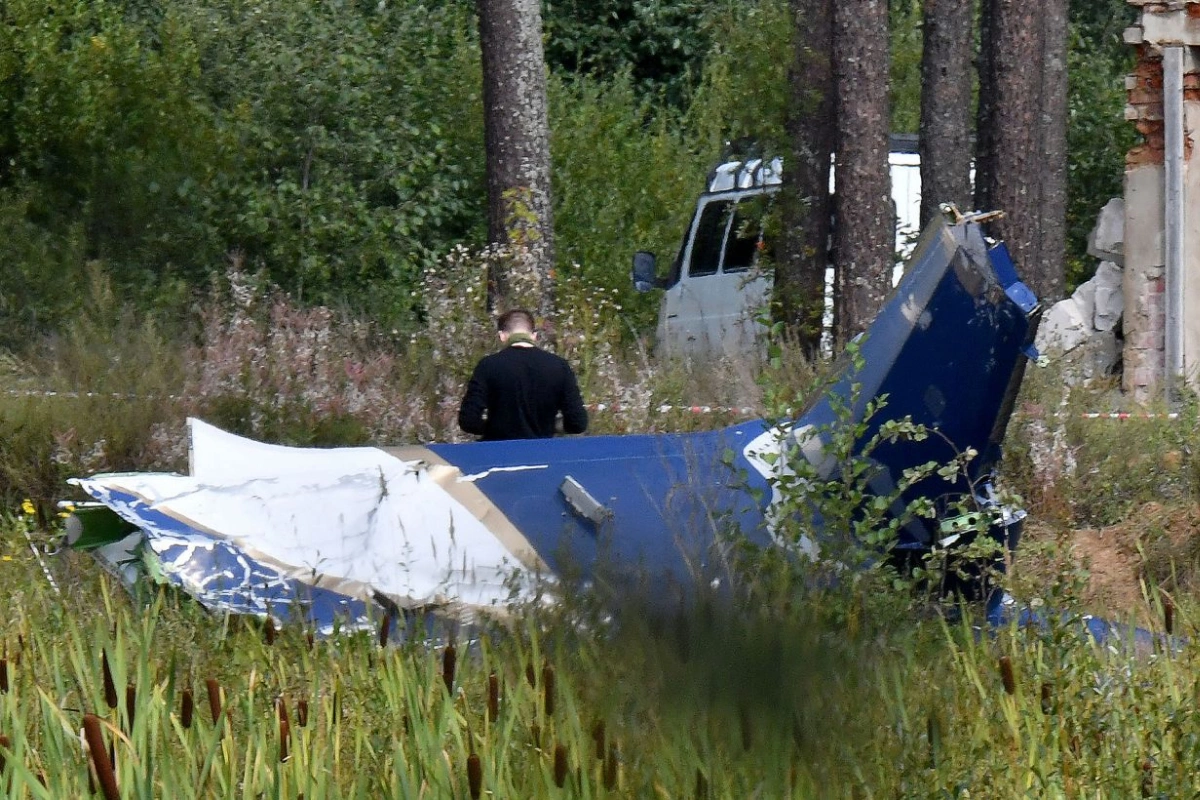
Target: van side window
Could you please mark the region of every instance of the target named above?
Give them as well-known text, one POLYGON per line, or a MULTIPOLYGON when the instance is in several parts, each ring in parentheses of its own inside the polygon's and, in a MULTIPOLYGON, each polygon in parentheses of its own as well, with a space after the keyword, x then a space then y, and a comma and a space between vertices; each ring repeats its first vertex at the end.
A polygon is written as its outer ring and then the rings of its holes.
POLYGON ((705 276, 715 274, 719 267, 731 203, 727 200, 708 202, 702 210, 693 244, 688 272, 689 276, 705 276))
POLYGON ((723 273, 747 271, 753 265, 762 237, 761 206, 753 203, 742 203, 735 206, 733 223, 727 241, 723 266, 723 273))

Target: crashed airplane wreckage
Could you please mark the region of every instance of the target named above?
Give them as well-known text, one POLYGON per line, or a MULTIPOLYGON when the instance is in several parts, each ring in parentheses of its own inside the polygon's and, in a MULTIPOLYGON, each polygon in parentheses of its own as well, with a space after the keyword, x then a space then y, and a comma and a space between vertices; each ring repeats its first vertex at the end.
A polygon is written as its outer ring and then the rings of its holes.
MULTIPOLYGON (((250 441, 190 419, 190 474, 103 474, 71 481, 97 502, 71 521, 72 538, 133 580, 131 561, 218 611, 303 621, 323 632, 363 625, 386 610, 433 609, 459 618, 483 611, 502 611, 512 600, 534 597, 542 579, 573 578, 621 592, 639 585, 665 597, 723 580, 728 530, 764 548, 775 544, 770 527, 771 477, 783 448, 828 475, 819 441, 837 421, 837 408, 849 406, 854 421, 862 420, 871 397, 888 398, 859 443, 871 438, 885 420, 909 419, 941 435, 883 445, 870 454, 878 468, 869 486, 882 497, 893 493, 904 471, 928 462, 947 463, 970 448, 978 452, 954 485, 935 475, 909 488, 893 506, 895 514, 921 496, 949 509, 948 498, 969 499, 988 515, 988 535, 1014 547, 1023 513, 997 507, 990 497, 990 480, 1034 338, 1041 306, 1018 277, 1005 246, 985 239, 980 216, 931 223, 909 261, 907 270, 861 342, 861 369, 845 359, 829 390, 798 418, 783 428, 758 419, 711 432, 583 437, 384 448, 293 448, 250 441)), ((903 518, 897 549, 919 555, 945 539, 947 519, 903 518)))

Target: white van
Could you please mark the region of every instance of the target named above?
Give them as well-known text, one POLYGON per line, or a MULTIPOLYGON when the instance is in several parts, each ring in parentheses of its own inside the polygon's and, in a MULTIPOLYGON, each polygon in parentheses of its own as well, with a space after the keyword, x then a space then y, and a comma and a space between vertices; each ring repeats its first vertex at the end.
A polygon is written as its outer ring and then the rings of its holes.
MULTIPOLYGON (((659 355, 700 360, 723 357, 740 358, 759 353, 764 328, 758 319, 768 303, 772 282, 767 259, 759 258, 773 246, 772 237, 764 238, 762 227, 770 200, 782 183, 782 160, 752 159, 722 163, 710 174, 705 192, 700 195, 688 231, 667 276, 658 277, 654 254, 640 250, 633 258, 633 283, 638 292, 664 288, 657 330, 659 355)), ((910 253, 919 232, 920 196, 920 172, 914 137, 893 137, 889 159, 892 184, 892 197, 897 216, 896 247, 899 264, 910 253)), ((826 273, 826 328, 832 320, 832 270, 826 273)))

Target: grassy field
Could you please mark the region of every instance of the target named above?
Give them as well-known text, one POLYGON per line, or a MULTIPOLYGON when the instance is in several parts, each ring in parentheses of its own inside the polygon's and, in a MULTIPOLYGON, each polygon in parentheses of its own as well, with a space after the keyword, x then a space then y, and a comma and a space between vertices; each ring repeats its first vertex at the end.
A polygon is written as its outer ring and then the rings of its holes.
MULTIPOLYGON (((301 629, 268 630, 255 621, 210 617, 189 599, 167 592, 133 599, 80 553, 44 556, 53 584, 22 534, 20 515, 8 523, 0 558, 0 606, 5 618, 0 676, 0 775, 7 797, 239 798, 518 797, 1182 797, 1200 790, 1193 764, 1200 755, 1200 675, 1194 643, 1096 646, 1070 618, 1037 627, 986 632, 933 615, 855 620, 806 608, 740 608, 735 615, 712 607, 662 625, 630 619, 619 625, 579 624, 585 611, 524 617, 496 629, 386 646, 368 633, 314 641, 301 629)), ((1191 631, 1185 612, 1172 608, 1174 629, 1191 631)))

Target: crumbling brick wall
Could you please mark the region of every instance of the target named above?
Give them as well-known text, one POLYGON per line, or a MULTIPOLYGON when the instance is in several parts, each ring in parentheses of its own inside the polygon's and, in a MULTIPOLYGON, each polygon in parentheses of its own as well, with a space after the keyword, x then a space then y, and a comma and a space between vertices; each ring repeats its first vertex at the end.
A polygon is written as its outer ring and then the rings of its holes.
MULTIPOLYGON (((1133 124, 1142 138, 1127 154, 1125 173, 1126 224, 1125 229, 1123 388, 1142 403, 1160 395, 1165 375, 1166 296, 1165 273, 1165 154, 1162 45, 1186 45, 1184 81, 1185 120, 1200 119, 1200 74, 1194 45, 1200 44, 1200 0, 1127 0, 1140 10, 1138 24, 1126 31, 1126 42, 1135 48, 1137 58, 1133 72, 1126 79, 1127 100, 1125 118, 1133 124)), ((1190 221, 1185 226, 1185 271, 1200 275, 1192 261, 1200 252, 1200 233, 1190 221)), ((1188 175, 1193 142, 1190 129, 1184 135, 1185 192, 1195 196, 1200 175, 1188 175)), ((1197 363, 1195 343, 1189 356, 1189 337, 1185 331, 1185 362, 1197 363)), ((1184 293, 1185 320, 1199 311, 1184 293)), ((1199 341, 1199 332, 1191 334, 1191 342, 1199 341)))

